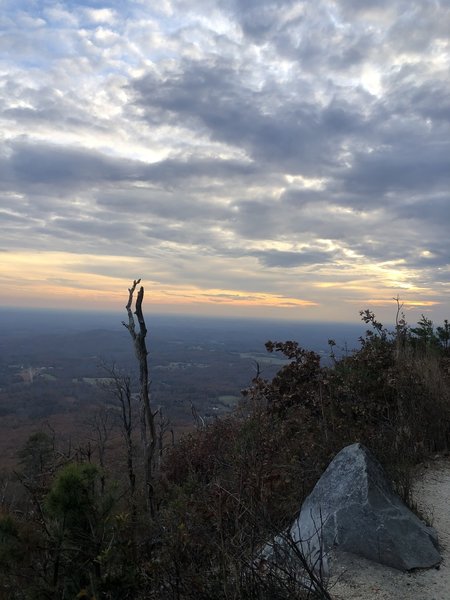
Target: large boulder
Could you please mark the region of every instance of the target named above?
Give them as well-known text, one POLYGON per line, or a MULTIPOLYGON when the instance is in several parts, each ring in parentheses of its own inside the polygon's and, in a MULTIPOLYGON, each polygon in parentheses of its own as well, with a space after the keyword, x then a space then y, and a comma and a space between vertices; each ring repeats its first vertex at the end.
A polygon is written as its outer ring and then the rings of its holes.
POLYGON ((290 536, 295 541, 313 567, 318 565, 323 568, 323 561, 333 549, 349 552, 400 570, 435 567, 442 561, 438 549, 437 535, 433 528, 426 526, 415 514, 410 511, 393 490, 382 467, 369 450, 358 442, 345 448, 337 454, 303 504, 300 514, 291 529, 290 536))

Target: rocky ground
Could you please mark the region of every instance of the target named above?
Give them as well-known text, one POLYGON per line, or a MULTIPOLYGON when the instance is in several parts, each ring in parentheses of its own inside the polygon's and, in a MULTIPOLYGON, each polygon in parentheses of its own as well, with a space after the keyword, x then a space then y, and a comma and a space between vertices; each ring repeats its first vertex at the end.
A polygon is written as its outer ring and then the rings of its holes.
POLYGON ((336 557, 333 568, 333 574, 330 584, 330 592, 336 600, 450 600, 450 458, 438 458, 421 467, 414 490, 414 501, 425 520, 435 528, 439 537, 440 548, 443 559, 439 568, 406 573, 348 555, 342 554, 336 557))

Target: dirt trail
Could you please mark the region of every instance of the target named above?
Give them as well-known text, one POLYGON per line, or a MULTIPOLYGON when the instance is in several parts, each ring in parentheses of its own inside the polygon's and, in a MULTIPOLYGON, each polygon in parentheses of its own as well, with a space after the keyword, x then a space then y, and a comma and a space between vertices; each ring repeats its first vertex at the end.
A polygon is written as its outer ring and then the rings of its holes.
POLYGON ((424 570, 411 573, 405 573, 348 555, 342 555, 334 568, 330 592, 336 600, 450 600, 450 458, 440 458, 423 467, 414 489, 414 499, 420 511, 437 531, 443 560, 439 569, 424 570))

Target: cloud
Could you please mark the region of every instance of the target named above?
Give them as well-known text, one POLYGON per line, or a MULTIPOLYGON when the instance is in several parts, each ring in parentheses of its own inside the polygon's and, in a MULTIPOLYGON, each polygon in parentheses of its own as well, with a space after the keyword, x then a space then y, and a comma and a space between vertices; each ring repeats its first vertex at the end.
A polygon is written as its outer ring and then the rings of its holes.
POLYGON ((92 182, 100 183, 106 180, 111 182, 118 181, 132 177, 134 165, 133 161, 118 160, 100 153, 86 149, 62 147, 47 143, 30 143, 18 142, 10 145, 11 154, 5 167, 17 181, 28 184, 52 184, 55 188, 62 185, 70 187, 92 185, 92 182))
POLYGON ((259 259, 263 266, 270 267, 292 268, 307 265, 315 265, 319 264, 330 263, 335 257, 334 253, 316 250, 314 251, 300 251, 296 252, 276 251, 268 251, 256 253, 257 258, 259 259))
POLYGON ((344 137, 362 132, 364 128, 364 119, 361 111, 343 101, 334 100, 323 108, 312 98, 305 97, 301 84, 289 81, 289 91, 272 81, 268 81, 258 89, 245 79, 251 76, 238 65, 218 58, 211 60, 189 61, 182 62, 175 73, 169 71, 160 75, 148 74, 134 83, 138 103, 144 108, 146 116, 150 123, 165 122, 174 123, 183 122, 184 126, 223 144, 243 150, 250 159, 270 165, 271 169, 292 173, 317 174, 326 167, 335 164, 335 156, 344 137))
POLYGON ((2 16, 3 26, 0 91, 0 217, 2 221, 2 246, 11 252, 43 253, 54 269, 53 252, 102 257, 101 261, 67 261, 67 271, 47 276, 49 286, 78 281, 75 277, 124 277, 130 262, 149 276, 153 286, 167 286, 176 296, 176 285, 192 287, 190 298, 212 288, 216 299, 267 294, 274 304, 296 298, 310 304, 311 315, 332 314, 366 298, 392 298, 399 290, 419 301, 445 302, 448 290, 449 255, 446 230, 450 215, 450 105, 448 99, 448 38, 446 27, 450 13, 447 3, 322 0, 313 3, 279 0, 216 2, 168 0, 159 4, 78 2, 35 5, 6 1, 2 16), (119 255, 125 260, 117 270, 113 265, 119 255))

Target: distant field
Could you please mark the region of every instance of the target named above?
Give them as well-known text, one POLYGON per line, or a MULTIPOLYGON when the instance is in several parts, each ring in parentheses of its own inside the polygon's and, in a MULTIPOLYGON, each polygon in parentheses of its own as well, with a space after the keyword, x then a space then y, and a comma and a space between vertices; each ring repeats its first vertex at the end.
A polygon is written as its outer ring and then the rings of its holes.
POLYGON ((244 353, 240 353, 239 355, 241 359, 250 359, 262 365, 282 366, 290 362, 286 359, 279 358, 272 355, 256 353, 246 352, 244 353))
POLYGON ((222 395, 218 397, 218 402, 219 402, 226 405, 231 407, 236 405, 239 400, 240 400, 240 396, 232 395, 222 395))
POLYGON ((51 374, 47 373, 44 373, 40 374, 40 376, 43 380, 48 381, 56 381, 57 379, 57 377, 51 374))
POLYGON ((189 369, 194 368, 204 369, 209 367, 209 365, 204 363, 179 362, 178 362, 171 362, 167 365, 156 365, 153 367, 154 369, 165 370, 189 369))
POLYGON ((110 383, 114 381, 114 379, 110 377, 83 377, 81 378, 76 378, 72 379, 73 382, 77 382, 81 379, 84 383, 86 383, 90 385, 99 385, 106 384, 110 383))

